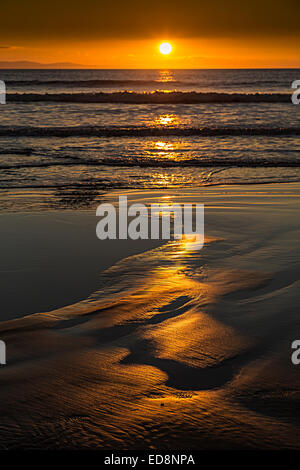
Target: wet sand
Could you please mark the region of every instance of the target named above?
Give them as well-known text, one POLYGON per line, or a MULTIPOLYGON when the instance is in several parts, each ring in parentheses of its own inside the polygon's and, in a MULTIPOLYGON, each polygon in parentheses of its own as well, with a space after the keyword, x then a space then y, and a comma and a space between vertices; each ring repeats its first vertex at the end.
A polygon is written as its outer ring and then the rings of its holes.
POLYGON ((119 240, 118 243, 108 240, 99 241, 96 236, 96 224, 99 219, 95 216, 95 211, 46 211, 48 212, 0 214, 0 223, 1 227, 0 238, 1 249, 0 260, 0 283, 2 287, 2 301, 5 307, 0 314, 0 321, 7 320, 37 312, 46 311, 71 304, 87 297, 98 288, 98 280, 100 273, 121 259, 155 247, 160 245, 161 241, 125 240, 119 240))
MULTIPOLYGON (((7 366, 1 366, 0 410, 1 414, 0 440, 2 448, 67 449, 97 448, 104 449, 231 449, 299 448, 300 406, 300 370, 291 363, 291 342, 300 337, 300 323, 298 314, 300 261, 299 241, 300 231, 300 186, 296 184, 237 187, 214 187, 177 194, 170 192, 131 192, 130 199, 141 202, 161 202, 158 196, 169 197, 168 202, 205 202, 206 243, 201 251, 191 251, 186 241, 172 242, 133 255, 124 249, 114 265, 107 269, 103 266, 95 277, 94 292, 76 303, 44 313, 38 313, 0 323, 0 338, 7 343, 7 366)), ((90 213, 72 217, 91 217, 90 213)))

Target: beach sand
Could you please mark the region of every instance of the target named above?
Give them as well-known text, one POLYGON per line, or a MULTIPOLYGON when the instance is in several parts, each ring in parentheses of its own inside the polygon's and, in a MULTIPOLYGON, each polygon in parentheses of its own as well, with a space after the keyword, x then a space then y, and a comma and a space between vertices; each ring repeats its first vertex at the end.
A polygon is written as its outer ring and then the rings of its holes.
MULTIPOLYGON (((205 247, 192 252, 187 241, 126 243, 111 241, 104 246, 95 236, 96 212, 1 215, 8 220, 6 260, 6 271, 16 272, 19 256, 11 257, 15 227, 22 227, 27 237, 17 253, 26 252, 21 260, 26 272, 11 275, 11 282, 17 279, 26 286, 19 296, 18 288, 11 289, 2 300, 2 319, 15 318, 0 323, 0 338, 7 344, 7 365, 1 366, 0 383, 0 447, 32 449, 81 449, 88 448, 111 449, 258 449, 299 448, 300 404, 300 368, 291 363, 291 343, 300 337, 299 304, 300 238, 300 184, 216 187, 185 191, 127 192, 129 199, 136 202, 197 202, 205 204, 205 247), (46 244, 33 243, 39 263, 26 264, 35 259, 28 251, 30 229, 33 235, 44 233, 46 244), (42 291, 37 279, 50 262, 52 274, 44 274, 52 285, 42 291), (34 305, 47 305, 42 314, 34 305), (31 301, 27 301, 25 293, 30 286, 31 301), (77 237, 70 242, 68 234, 77 237)), ((111 193, 108 199, 114 201, 118 195, 111 193)))

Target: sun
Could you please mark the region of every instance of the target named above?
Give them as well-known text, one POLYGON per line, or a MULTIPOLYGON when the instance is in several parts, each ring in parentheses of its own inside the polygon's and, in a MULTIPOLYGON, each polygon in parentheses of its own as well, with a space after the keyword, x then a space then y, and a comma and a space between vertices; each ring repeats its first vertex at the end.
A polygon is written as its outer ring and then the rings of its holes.
POLYGON ((171 50, 172 52, 172 47, 170 43, 166 42, 162 43, 161 43, 159 47, 159 51, 163 54, 166 55, 170 54, 171 50))

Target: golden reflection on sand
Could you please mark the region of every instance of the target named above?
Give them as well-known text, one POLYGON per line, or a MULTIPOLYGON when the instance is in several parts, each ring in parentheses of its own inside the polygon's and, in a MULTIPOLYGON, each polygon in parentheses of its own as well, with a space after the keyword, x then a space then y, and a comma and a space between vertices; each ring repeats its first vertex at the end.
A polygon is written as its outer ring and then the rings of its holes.
MULTIPOLYGON (((9 447, 21 445, 26 448, 76 448, 161 449, 162 438, 170 448, 203 448, 209 445, 214 448, 222 435, 222 442, 237 446, 253 437, 257 440, 267 438, 270 419, 245 408, 226 394, 226 385, 232 381, 234 374, 233 364, 237 361, 236 371, 244 364, 239 362, 250 345, 250 340, 224 321, 213 317, 209 312, 209 306, 219 301, 223 296, 262 285, 268 277, 260 273, 205 267, 201 261, 202 255, 195 253, 193 259, 184 239, 122 261, 106 272, 124 290, 108 298, 79 303, 45 314, 39 314, 1 324, 0 335, 10 346, 9 351, 10 365, 1 371, 0 384, 0 412, 3 417, 1 425, 6 437, 4 444, 9 447), (179 393, 184 391, 190 394, 189 398, 180 398, 179 393)), ((286 431, 291 444, 297 445, 297 435, 291 425, 286 431)), ((214 238, 206 240, 205 250, 209 250, 214 238)))

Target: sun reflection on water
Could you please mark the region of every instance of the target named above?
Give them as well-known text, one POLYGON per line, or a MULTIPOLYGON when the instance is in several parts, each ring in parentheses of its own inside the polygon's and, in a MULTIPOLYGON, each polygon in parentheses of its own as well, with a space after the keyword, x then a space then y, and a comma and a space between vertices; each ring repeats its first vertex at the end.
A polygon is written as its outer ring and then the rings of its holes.
POLYGON ((155 117, 154 123, 155 125, 166 126, 173 126, 179 123, 179 120, 177 116, 173 114, 165 114, 161 115, 156 118, 155 117))
POLYGON ((153 150, 150 154, 153 158, 168 159, 176 161, 180 161, 184 159, 185 155, 181 154, 180 149, 181 151, 180 143, 161 141, 154 141, 151 145, 151 146, 153 150))
POLYGON ((164 82, 169 82, 174 80, 174 76, 172 71, 168 70, 160 70, 159 73, 159 81, 164 82))
POLYGON ((164 151, 169 152, 167 151, 173 150, 175 149, 175 145, 173 143, 167 142, 159 141, 154 143, 154 147, 158 150, 164 151))

